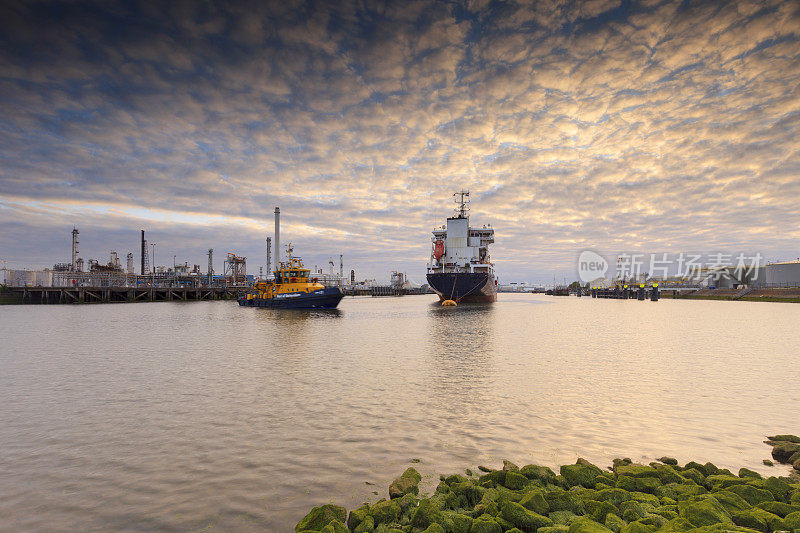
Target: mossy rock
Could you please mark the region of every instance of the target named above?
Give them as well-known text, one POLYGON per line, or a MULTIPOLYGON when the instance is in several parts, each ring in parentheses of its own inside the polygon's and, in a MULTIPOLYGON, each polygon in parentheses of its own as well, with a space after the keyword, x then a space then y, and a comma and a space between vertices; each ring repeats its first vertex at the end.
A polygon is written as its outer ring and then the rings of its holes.
POLYGON ((738 472, 738 476, 741 478, 753 478, 762 479, 762 477, 759 473, 749 469, 745 468, 741 468, 738 472))
POLYGON ((764 489, 760 489, 750 485, 737 485, 735 486, 731 486, 728 490, 740 496, 744 499, 751 505, 755 505, 767 501, 774 501, 775 499, 773 493, 764 489))
POLYGON ((584 503, 586 510, 588 516, 600 523, 604 523, 607 515, 610 514, 615 514, 620 511, 608 501, 601 501, 589 500, 584 503))
POLYGON ((512 462, 507 460, 503 460, 503 466, 502 470, 508 472, 519 472, 519 467, 515 464, 512 462))
MULTIPOLYGON (((661 498, 652 494, 641 492, 634 491, 630 493, 631 495, 631 499, 635 501, 653 506, 658 506, 664 503, 661 498)), ((672 503, 675 504, 674 500, 672 503)))
MULTIPOLYGON (((643 524, 660 528, 668 522, 668 519, 658 514, 650 513, 642 519, 637 521, 643 524)), ((677 513, 674 514, 677 516, 677 513)))
POLYGON ((411 519, 411 525, 415 528, 426 528, 432 524, 437 522, 441 516, 441 510, 429 499, 425 498, 420 501, 419 505, 413 512, 411 519))
POLYGON ((466 515, 458 513, 452 513, 449 517, 452 522, 453 526, 452 533, 469 533, 473 520, 472 518, 466 515))
POLYGON ((565 511, 552 511, 548 513, 548 517, 557 525, 564 525, 568 526, 574 521, 580 517, 574 513, 569 511, 565 511))
POLYGON ((800 490, 797 490, 790 494, 789 504, 796 505, 800 506, 800 490))
POLYGON ((581 500, 573 496, 567 491, 560 489, 556 489, 556 490, 545 492, 545 499, 546 499, 551 511, 570 511, 578 515, 582 515, 585 514, 585 508, 581 500))
POLYGON ((687 482, 681 483, 671 483, 656 488, 654 492, 656 496, 661 498, 666 497, 670 498, 676 501, 681 501, 686 500, 694 496, 705 494, 707 492, 705 488, 692 482, 687 480, 687 482))
POLYGON ((777 501, 787 501, 792 490, 792 486, 782 479, 772 476, 764 480, 754 480, 748 483, 759 488, 763 488, 770 491, 777 501))
POLYGON ((683 518, 678 517, 668 521, 660 530, 660 532, 667 533, 675 533, 689 531, 695 528, 695 526, 683 518))
POLYGON ((717 524, 734 525, 730 515, 719 502, 712 498, 708 498, 698 501, 683 501, 678 503, 679 516, 690 522, 697 527, 707 526, 717 524))
POLYGON ((503 485, 508 488, 512 490, 520 490, 529 482, 528 478, 521 474, 516 471, 507 471, 503 485))
POLYGON ((709 475, 709 473, 706 469, 705 465, 703 465, 694 461, 689 461, 683 468, 683 470, 695 469, 701 473, 705 477, 709 475))
POLYGON ((667 465, 657 465, 655 469, 658 475, 659 480, 663 483, 683 483, 686 479, 683 475, 679 474, 678 471, 671 466, 667 465))
POLYGON ((424 530, 423 533, 446 533, 444 528, 439 524, 438 523, 434 523, 424 530))
POLYGON ((389 486, 389 497, 392 499, 401 497, 407 494, 419 494, 418 483, 412 479, 402 476, 395 479, 389 486))
POLYGON ((482 498, 487 489, 474 484, 468 480, 463 482, 459 482, 453 483, 450 487, 453 493, 459 496, 463 496, 469 506, 474 507, 482 498))
POLYGON ((690 468, 688 469, 684 469, 681 473, 682 476, 693 481, 699 485, 705 485, 706 479, 704 475, 700 471, 695 468, 690 468))
POLYGON ((800 511, 794 512, 787 515, 784 519, 785 529, 792 531, 800 529, 800 511))
MULTIPOLYGON (((722 469, 719 469, 717 466, 710 462, 708 462, 703 465, 705 470, 707 473, 707 475, 716 475, 723 474, 726 472, 722 469)), ((730 475, 729 471, 728 474, 730 475)))
POLYGON ((678 463, 677 459, 670 457, 666 456, 660 458, 659 461, 665 464, 673 466, 677 466, 679 464, 678 463))
POLYGON ((351 528, 354 533, 369 533, 373 531, 375 527, 374 517, 368 515, 356 526, 351 528))
POLYGON ((568 533, 614 533, 610 529, 588 518, 584 517, 573 522, 568 529, 568 533))
POLYGON ((795 435, 791 435, 787 434, 788 435, 777 435, 768 437, 768 440, 773 441, 778 441, 794 443, 800 443, 800 437, 795 435))
POLYGON ((455 483, 462 483, 468 481, 465 477, 459 474, 452 474, 454 475, 447 476, 444 481, 447 485, 451 485, 455 483))
POLYGON ((607 501, 616 506, 625 501, 631 500, 632 498, 631 493, 625 490, 616 488, 611 488, 609 489, 605 489, 598 491, 595 497, 596 501, 607 501))
POLYGON ((655 532, 657 528, 651 524, 646 524, 641 521, 634 521, 627 524, 621 529, 621 533, 650 533, 655 532))
MULTIPOLYGON (((553 526, 543 527, 538 529, 536 533, 569 533, 569 527, 562 525, 555 525, 553 526)), ((510 533, 513 531, 521 531, 516 528, 513 530, 508 531, 505 533, 510 533)))
POLYGON ((494 518, 489 515, 484 514, 473 521, 470 529, 470 533, 502 533, 502 529, 499 523, 494 518))
POLYGON ((782 442, 773 447, 771 454, 773 458, 780 463, 787 463, 794 453, 800 452, 800 444, 788 442, 782 442))
POLYGON ((499 470, 495 470, 480 476, 478 481, 482 484, 486 482, 489 482, 494 485, 503 485, 505 481, 506 475, 506 471, 499 470))
POLYGON ((301 519, 295 527, 295 532, 306 531, 320 531, 327 525, 334 520, 344 523, 347 517, 347 510, 343 507, 331 504, 326 504, 318 507, 314 507, 303 519, 301 519))
POLYGON ((625 524, 624 520, 614 513, 608 513, 604 521, 604 525, 615 533, 619 533, 622 528, 625 524))
POLYGON ((399 504, 396 500, 388 500, 382 499, 371 506, 369 513, 373 518, 376 525, 383 523, 390 524, 397 520, 401 513, 401 508, 399 504))
POLYGON ((556 479, 556 474, 548 467, 531 464, 522 467, 518 472, 521 474, 532 480, 540 480, 546 483, 551 483, 556 479))
POLYGON ((751 504, 743 498, 740 495, 729 490, 725 490, 716 492, 710 494, 729 512, 745 510, 750 508, 751 504))
POLYGON ((545 515, 551 510, 545 498, 544 493, 541 489, 534 487, 527 491, 526 491, 519 503, 527 509, 541 515, 545 515))
POLYGON ((739 511, 731 513, 731 518, 736 525, 753 529, 766 533, 770 533, 773 531, 779 531, 784 529, 784 521, 779 517, 762 509, 756 508, 752 508, 747 510, 739 511))
POLYGON ((353 510, 349 513, 346 524, 351 530, 357 527, 369 514, 369 505, 366 504, 361 507, 353 510))
POLYGON ((501 508, 501 517, 524 531, 534 531, 539 528, 553 525, 553 521, 549 518, 528 510, 518 503, 510 502, 505 502, 501 508))
POLYGON ((670 506, 660 507, 652 510, 650 514, 656 514, 663 517, 668 521, 673 519, 679 516, 677 510, 677 506, 675 506, 675 509, 666 508, 670 506))
POLYGON ((647 515, 647 510, 643 504, 632 499, 631 501, 622 502, 618 507, 623 519, 627 522, 634 521, 643 518, 647 515))
POLYGON ((658 471, 654 468, 649 466, 634 464, 629 465, 622 465, 615 469, 616 473, 621 476, 627 476, 635 478, 642 477, 648 477, 659 478, 658 471))
POLYGON ((746 478, 740 478, 736 476, 728 475, 711 475, 706 477, 706 486, 712 489, 713 491, 725 489, 735 485, 746 484, 749 480, 746 478))
POLYGON ((560 469, 560 473, 565 479, 570 486, 582 486, 590 488, 594 487, 597 476, 602 474, 602 470, 597 466, 589 464, 576 464, 572 465, 563 465, 560 469))
POLYGON ((757 507, 774 514, 782 518, 786 517, 789 513, 800 511, 800 506, 793 505, 782 502, 770 501, 757 504, 757 507))
POLYGON ((350 532, 346 525, 342 522, 335 519, 328 523, 321 531, 321 533, 350 533, 350 532))

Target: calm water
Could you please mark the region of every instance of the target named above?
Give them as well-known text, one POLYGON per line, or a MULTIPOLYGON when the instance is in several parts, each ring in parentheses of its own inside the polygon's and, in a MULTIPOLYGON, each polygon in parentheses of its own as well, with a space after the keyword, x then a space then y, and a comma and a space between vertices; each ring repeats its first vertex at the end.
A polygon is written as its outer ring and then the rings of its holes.
POLYGON ((218 530, 289 531, 311 506, 333 500, 349 508, 384 495, 390 481, 416 458, 430 488, 439 476, 482 464, 497 465, 504 458, 557 466, 583 456, 604 466, 619 455, 645 461, 665 455, 783 474, 787 468, 762 466, 770 451, 761 441, 769 432, 798 433, 800 305, 662 300, 657 303, 502 294, 496 305, 440 309, 431 297, 344 299, 338 312, 289 312, 241 308, 230 302, 62 306, 0 307, 0 530, 218 530))

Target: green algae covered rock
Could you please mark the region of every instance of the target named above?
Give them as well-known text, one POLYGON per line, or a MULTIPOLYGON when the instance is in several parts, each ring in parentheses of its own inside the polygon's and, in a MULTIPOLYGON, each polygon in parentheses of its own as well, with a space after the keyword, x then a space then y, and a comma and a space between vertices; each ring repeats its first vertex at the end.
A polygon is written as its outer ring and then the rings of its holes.
POLYGON ((695 526, 683 518, 678 517, 668 521, 660 530, 660 532, 669 533, 675 533, 689 531, 695 528, 695 526))
POLYGON ((534 487, 527 491, 519 503, 527 509, 541 515, 545 515, 551 510, 545 498, 544 493, 541 489, 534 487))
POLYGON ((471 527, 473 522, 472 518, 464 514, 457 513, 453 513, 449 516, 452 521, 453 526, 452 533, 469 533, 471 527))
POLYGON ((343 507, 331 504, 326 504, 318 507, 314 507, 303 519, 301 519, 295 527, 295 532, 308 531, 319 531, 335 519, 344 524, 347 516, 347 510, 343 507))
POLYGON ((652 506, 658 506, 662 504, 667 503, 675 504, 676 502, 673 500, 665 502, 663 498, 650 494, 641 492, 634 492, 629 493, 631 494, 631 499, 638 502, 648 504, 652 506))
POLYGON ((678 461, 674 458, 665 456, 666 457, 662 457, 658 460, 665 464, 674 466, 678 465, 678 461))
POLYGON ((553 483, 556 477, 556 475, 550 468, 533 464, 529 464, 522 467, 518 472, 521 474, 532 480, 539 480, 545 483, 553 483))
POLYGON ((469 533, 502 533, 502 529, 500 525, 492 516, 484 514, 477 518, 473 521, 469 533))
POLYGON ((731 513, 731 518, 736 525, 753 529, 766 533, 770 533, 773 531, 779 531, 784 529, 784 521, 778 516, 758 508, 752 508, 750 509, 731 513))
POLYGON ((701 472, 694 468, 681 470, 681 474, 684 478, 689 479, 699 485, 704 486, 706 481, 705 476, 701 472))
POLYGON ((755 505, 767 501, 774 501, 774 497, 771 491, 760 489, 750 485, 737 485, 729 487, 728 491, 732 492, 740 496, 751 505, 755 505))
POLYGON ((528 510, 518 503, 512 502, 505 502, 501 508, 501 517, 505 520, 524 531, 533 531, 541 527, 553 526, 553 521, 549 518, 528 510))
POLYGON ((800 444, 788 442, 782 442, 773 447, 771 454, 773 458, 780 463, 787 463, 792 455, 800 451, 800 444))
POLYGON ((384 499, 380 500, 370 507, 369 513, 373 518, 376 525, 383 523, 392 523, 397 520, 400 515, 401 508, 397 500, 387 500, 384 499))
POLYGON ((783 502, 768 501, 757 504, 756 507, 760 508, 766 511, 774 514, 782 518, 786 517, 789 513, 800 511, 800 506, 791 505, 783 502))
POLYGON ((647 509, 644 504, 633 500, 630 501, 622 502, 618 507, 623 519, 627 522, 634 521, 643 518, 647 515, 647 509))
POLYGON ((725 490, 712 493, 712 496, 729 512, 745 510, 750 508, 752 506, 746 500, 739 495, 729 490, 725 490))
POLYGON ((745 468, 740 468, 738 475, 741 478, 748 477, 753 478, 762 479, 762 477, 759 473, 749 469, 745 468))
POLYGON ((347 520, 346 524, 351 530, 357 527, 369 514, 369 505, 366 504, 361 507, 357 509, 350 511, 347 520))
POLYGON ((595 499, 598 501, 607 501, 616 506, 625 501, 631 500, 632 498, 631 493, 622 489, 616 488, 610 488, 598 491, 595 499))
POLYGON ((774 436, 769 436, 767 440, 774 441, 781 441, 793 443, 800 443, 800 437, 793 435, 776 435, 774 436))
MULTIPOLYGON (((569 527, 562 525, 555 525, 553 526, 543 527, 538 529, 536 533, 569 533, 569 527)), ((516 531, 521 533, 519 529, 515 528, 506 532, 507 533, 511 533, 516 531)))
POLYGON ((369 533, 373 531, 375 527, 374 517, 368 515, 355 527, 351 527, 354 533, 369 533))
POLYGON ((681 483, 687 480, 686 478, 677 472, 672 466, 666 465, 658 465, 655 467, 659 480, 660 478, 661 483, 681 483))
POLYGON ((428 498, 420 500, 419 506, 413 511, 411 518, 411 525, 416 528, 425 528, 438 521, 441 515, 440 509, 428 498))
POLYGON ((623 476, 627 476, 636 478, 639 477, 652 477, 657 478, 659 477, 658 472, 655 468, 649 466, 634 464, 622 465, 615 470, 618 475, 623 476))
POLYGON ((503 460, 503 466, 502 470, 508 472, 519 472, 519 467, 515 464, 510 461, 506 460, 503 460))
POLYGON ((602 470, 595 465, 587 464, 575 464, 573 465, 563 465, 560 469, 560 473, 565 479, 570 486, 577 486, 579 485, 590 488, 594 487, 597 476, 602 474, 602 470))
POLYGON ((705 465, 703 465, 694 461, 689 461, 683 468, 683 470, 695 469, 701 473, 705 477, 709 475, 709 473, 706 469, 705 465))
POLYGON ((334 519, 321 529, 321 533, 350 533, 348 528, 344 523, 336 519, 334 519))
POLYGON ((785 529, 791 531, 795 530, 800 529, 800 512, 794 512, 787 515, 784 519, 785 529))
POLYGON ((627 524, 622 528, 621 533, 651 533, 656 530, 656 526, 650 524, 646 524, 641 521, 634 521, 627 524))
POLYGON ((617 513, 618 509, 613 505, 606 501, 601 501, 589 500, 584 503, 587 512, 587 516, 600 523, 604 523, 607 515, 617 513))
POLYGON ((528 478, 521 474, 516 471, 511 470, 506 472, 505 480, 503 484, 506 488, 513 490, 520 490, 529 482, 528 478))
POLYGON ((544 494, 551 511, 569 511, 577 515, 581 515, 585 514, 585 509, 583 503, 580 499, 573 497, 569 492, 562 489, 555 489, 544 494))
POLYGON ((624 528, 625 523, 616 513, 610 513, 606 515, 604 523, 605 527, 611 530, 615 533, 619 533, 623 526, 624 528))
POLYGON ((760 480, 752 480, 749 484, 768 490, 773 493, 773 495, 777 501, 787 501, 792 490, 792 486, 782 479, 772 476, 762 481, 760 480))
POLYGON ((422 477, 416 469, 410 466, 403 474, 392 482, 389 488, 389 495, 391 499, 398 498, 410 493, 414 494, 418 494, 418 485, 421 481, 422 477))
POLYGON ((573 522, 569 528, 568 533, 613 533, 612 530, 588 518, 584 517, 573 522))
POLYGON ((564 525, 568 526, 574 521, 579 518, 579 516, 569 511, 551 511, 547 516, 553 521, 555 525, 564 525))
POLYGON ((423 533, 446 533, 445 530, 440 524, 434 523, 424 530, 423 533))
POLYGON ((707 526, 717 524, 734 525, 730 515, 718 501, 711 497, 698 501, 686 501, 678 502, 678 509, 680 517, 685 519, 697 527, 707 526))
POLYGON ((504 484, 507 472, 500 470, 496 470, 487 473, 479 477, 479 483, 485 486, 488 481, 492 486, 497 485, 502 485, 504 484))

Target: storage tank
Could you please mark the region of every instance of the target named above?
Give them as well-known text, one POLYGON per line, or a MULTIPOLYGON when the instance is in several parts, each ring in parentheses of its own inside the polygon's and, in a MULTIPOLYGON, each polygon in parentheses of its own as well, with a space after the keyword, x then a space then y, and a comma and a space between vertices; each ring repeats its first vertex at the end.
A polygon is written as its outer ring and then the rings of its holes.
POLYGON ((765 266, 765 281, 767 287, 773 286, 780 287, 800 287, 800 261, 791 261, 789 262, 772 263, 765 266))

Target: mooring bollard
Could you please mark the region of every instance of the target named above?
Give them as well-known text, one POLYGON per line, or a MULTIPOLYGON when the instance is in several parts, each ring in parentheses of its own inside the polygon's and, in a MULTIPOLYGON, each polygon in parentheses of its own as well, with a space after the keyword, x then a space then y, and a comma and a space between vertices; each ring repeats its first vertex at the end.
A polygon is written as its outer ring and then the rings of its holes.
POLYGON ((645 300, 645 288, 644 284, 640 284, 639 286, 637 295, 637 299, 641 301, 645 300))
POLYGON ((651 301, 658 301, 659 297, 658 285, 659 284, 655 283, 652 286, 651 297, 651 301))

